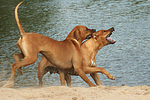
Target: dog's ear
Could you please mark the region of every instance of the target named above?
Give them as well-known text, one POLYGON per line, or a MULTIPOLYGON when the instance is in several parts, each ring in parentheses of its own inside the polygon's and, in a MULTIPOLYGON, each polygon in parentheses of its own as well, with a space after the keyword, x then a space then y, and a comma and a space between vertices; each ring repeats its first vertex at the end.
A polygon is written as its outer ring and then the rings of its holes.
POLYGON ((80 38, 80 34, 79 30, 75 30, 73 33, 73 37, 77 40, 81 39, 80 38))

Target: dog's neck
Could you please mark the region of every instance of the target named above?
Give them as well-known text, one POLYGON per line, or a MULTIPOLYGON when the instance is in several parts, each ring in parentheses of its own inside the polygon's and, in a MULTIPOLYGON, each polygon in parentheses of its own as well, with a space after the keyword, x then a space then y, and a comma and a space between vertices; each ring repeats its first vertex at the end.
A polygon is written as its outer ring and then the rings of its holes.
POLYGON ((92 44, 96 44, 95 45, 91 45, 96 52, 96 53, 103 47, 105 46, 103 45, 102 41, 98 41, 97 39, 91 38, 92 42, 92 44))
POLYGON ((80 47, 81 46, 81 42, 76 40, 77 39, 72 38, 68 38, 65 40, 71 41, 74 45, 78 45, 80 47))
POLYGON ((97 42, 98 44, 99 45, 95 48, 99 50, 103 47, 104 47, 103 42, 94 38, 93 38, 96 44, 97 42))
POLYGON ((77 42, 81 45, 81 44, 83 40, 80 38, 81 39, 76 39, 71 36, 67 36, 66 40, 73 40, 77 42))

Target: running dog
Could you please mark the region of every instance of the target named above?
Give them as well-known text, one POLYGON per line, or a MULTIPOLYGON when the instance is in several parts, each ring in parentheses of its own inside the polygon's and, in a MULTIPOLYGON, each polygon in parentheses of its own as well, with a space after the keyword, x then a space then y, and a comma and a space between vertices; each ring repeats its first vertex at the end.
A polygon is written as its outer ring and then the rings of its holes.
POLYGON ((35 33, 25 33, 25 31, 23 29, 18 17, 18 7, 24 2, 22 1, 16 6, 15 11, 15 18, 21 35, 17 43, 17 46, 21 52, 22 53, 16 54, 14 54, 14 57, 16 61, 17 62, 12 64, 12 71, 10 79, 8 83, 3 86, 4 87, 13 87, 14 84, 15 72, 18 68, 32 64, 36 61, 38 57, 38 53, 40 53, 51 63, 56 66, 57 66, 57 68, 61 70, 68 69, 74 67, 74 69, 81 78, 90 86, 95 86, 88 78, 82 68, 82 56, 80 50, 80 48, 82 41, 88 37, 89 37, 97 30, 93 29, 89 29, 85 26, 79 25, 74 28, 73 29, 69 34, 65 40, 61 41, 59 41, 55 40, 43 35, 35 33), (24 59, 20 61, 21 58, 23 58, 24 59))

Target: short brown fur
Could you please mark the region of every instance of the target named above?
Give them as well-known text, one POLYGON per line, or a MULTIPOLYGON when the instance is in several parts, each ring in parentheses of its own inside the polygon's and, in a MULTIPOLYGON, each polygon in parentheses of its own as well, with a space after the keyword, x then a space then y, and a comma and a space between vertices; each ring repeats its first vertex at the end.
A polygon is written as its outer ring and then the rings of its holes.
MULTIPOLYGON (((107 30, 100 30, 94 33, 93 34, 93 38, 92 38, 88 40, 82 44, 80 49, 82 54, 83 60, 83 69, 86 74, 90 74, 91 76, 94 80, 97 85, 101 85, 102 84, 100 80, 99 76, 97 72, 103 73, 104 74, 109 78, 114 80, 115 78, 110 74, 103 68, 101 67, 97 67, 95 57, 98 51, 103 47, 109 44, 114 44, 115 42, 114 40, 110 41, 107 41, 107 37, 111 37, 110 36, 114 30, 114 28, 111 28, 107 30)), ((39 64, 38 69, 38 73, 39 85, 41 88, 42 84, 42 79, 45 74, 49 71, 51 73, 59 73, 60 75, 60 77, 61 85, 65 85, 65 79, 66 81, 68 86, 71 86, 71 79, 70 75, 76 75, 78 74, 73 71, 75 70, 69 69, 71 70, 58 71, 56 67, 48 61, 46 61, 48 60, 44 57, 43 56, 39 64)))
POLYGON ((51 63, 56 66, 57 66, 57 68, 61 70, 66 69, 72 68, 72 66, 73 66, 75 70, 82 79, 90 86, 95 86, 88 78, 82 68, 82 58, 80 50, 80 46, 82 41, 88 36, 95 32, 95 29, 89 29, 85 26, 79 25, 74 28, 69 34, 65 40, 61 41, 59 41, 55 40, 43 35, 35 33, 25 33, 23 29, 19 20, 17 11, 19 6, 24 2, 21 2, 16 6, 15 11, 15 17, 21 36, 18 41, 17 44, 17 46, 21 52, 21 53, 13 55, 16 61, 17 62, 12 64, 12 71, 10 79, 8 83, 3 86, 4 87, 12 87, 14 84, 15 71, 19 68, 32 64, 36 61, 38 57, 38 53, 40 53, 51 63), (23 58, 24 59, 20 61, 21 58, 23 58))

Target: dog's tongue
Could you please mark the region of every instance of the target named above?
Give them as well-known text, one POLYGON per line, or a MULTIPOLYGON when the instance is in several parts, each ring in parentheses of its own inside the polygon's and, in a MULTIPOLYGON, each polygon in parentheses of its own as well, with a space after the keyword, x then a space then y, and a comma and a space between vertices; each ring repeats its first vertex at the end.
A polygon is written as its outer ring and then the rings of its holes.
POLYGON ((108 40, 114 43, 115 42, 111 37, 107 37, 108 40))
POLYGON ((112 41, 112 38, 111 37, 107 37, 108 40, 112 41))

